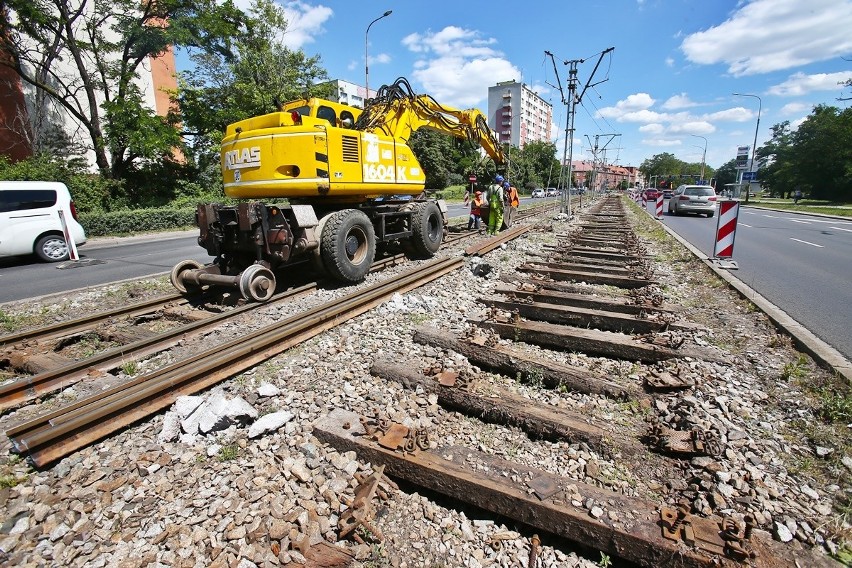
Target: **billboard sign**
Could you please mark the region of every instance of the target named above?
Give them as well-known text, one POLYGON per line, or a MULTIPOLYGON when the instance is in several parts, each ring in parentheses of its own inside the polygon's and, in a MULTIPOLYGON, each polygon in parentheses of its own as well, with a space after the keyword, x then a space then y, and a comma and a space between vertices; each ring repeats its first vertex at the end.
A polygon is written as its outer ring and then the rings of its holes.
POLYGON ((736 169, 748 169, 748 157, 750 146, 739 146, 737 150, 736 165, 736 169))

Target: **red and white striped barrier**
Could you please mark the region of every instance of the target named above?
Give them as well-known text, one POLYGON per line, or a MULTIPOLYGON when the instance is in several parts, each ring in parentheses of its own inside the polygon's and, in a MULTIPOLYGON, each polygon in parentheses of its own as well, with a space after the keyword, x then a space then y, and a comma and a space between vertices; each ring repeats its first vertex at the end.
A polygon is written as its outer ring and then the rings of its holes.
POLYGON ((58 212, 63 233, 69 255, 69 259, 73 261, 79 260, 79 256, 73 236, 67 224, 63 211, 60 209, 58 212))
POLYGON ((714 250, 714 258, 731 258, 733 254, 737 221, 739 209, 739 202, 732 200, 726 200, 720 202, 719 216, 718 217, 714 250))
POLYGON ((663 216, 663 204, 664 200, 661 192, 657 197, 656 202, 656 218, 660 220, 663 216))
POLYGON ((641 194, 641 204, 643 209, 647 209, 647 197, 644 191, 641 194))

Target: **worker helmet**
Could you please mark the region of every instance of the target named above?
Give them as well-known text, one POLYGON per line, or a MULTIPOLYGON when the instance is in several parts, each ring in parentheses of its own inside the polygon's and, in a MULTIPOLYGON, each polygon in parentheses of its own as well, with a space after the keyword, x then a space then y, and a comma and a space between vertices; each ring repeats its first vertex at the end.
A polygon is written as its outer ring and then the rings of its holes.
POLYGON ((504 180, 504 178, 500 175, 496 175, 495 180, 496 183, 502 183, 504 180))
POLYGON ((505 189, 507 189, 511 186, 510 185, 508 181, 504 181, 503 184, 502 184, 505 189))

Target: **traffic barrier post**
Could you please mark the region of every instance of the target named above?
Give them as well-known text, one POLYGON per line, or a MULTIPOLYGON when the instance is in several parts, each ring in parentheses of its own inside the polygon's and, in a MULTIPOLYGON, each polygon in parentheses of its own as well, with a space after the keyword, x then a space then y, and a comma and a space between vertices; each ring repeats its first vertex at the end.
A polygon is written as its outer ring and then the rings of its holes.
POLYGON ((68 248, 69 256, 69 260, 75 261, 79 260, 78 252, 76 246, 76 244, 66 222, 64 212, 60 209, 58 212, 65 241, 68 248))
POLYGON ((655 206, 656 215, 655 215, 657 219, 662 219, 663 215, 663 203, 664 199, 661 193, 656 197, 656 208, 655 206))
POLYGON ((721 268, 738 269, 736 262, 729 260, 733 255, 737 222, 739 210, 739 201, 733 200, 725 200, 720 202, 715 241, 713 262, 721 268))

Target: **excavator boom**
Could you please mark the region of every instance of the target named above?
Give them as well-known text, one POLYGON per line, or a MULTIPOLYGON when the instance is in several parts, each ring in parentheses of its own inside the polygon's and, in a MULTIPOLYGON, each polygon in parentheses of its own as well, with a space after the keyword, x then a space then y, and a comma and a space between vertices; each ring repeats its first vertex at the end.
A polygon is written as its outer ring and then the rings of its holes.
POLYGON ((399 142, 406 143, 414 132, 421 128, 426 128, 468 140, 473 144, 482 147, 495 163, 500 164, 505 162, 504 154, 494 133, 488 126, 485 116, 477 109, 468 109, 462 110, 442 105, 429 95, 415 95, 406 79, 400 78, 391 85, 384 85, 378 91, 376 96, 360 116, 354 128, 367 132, 381 133, 399 142))

